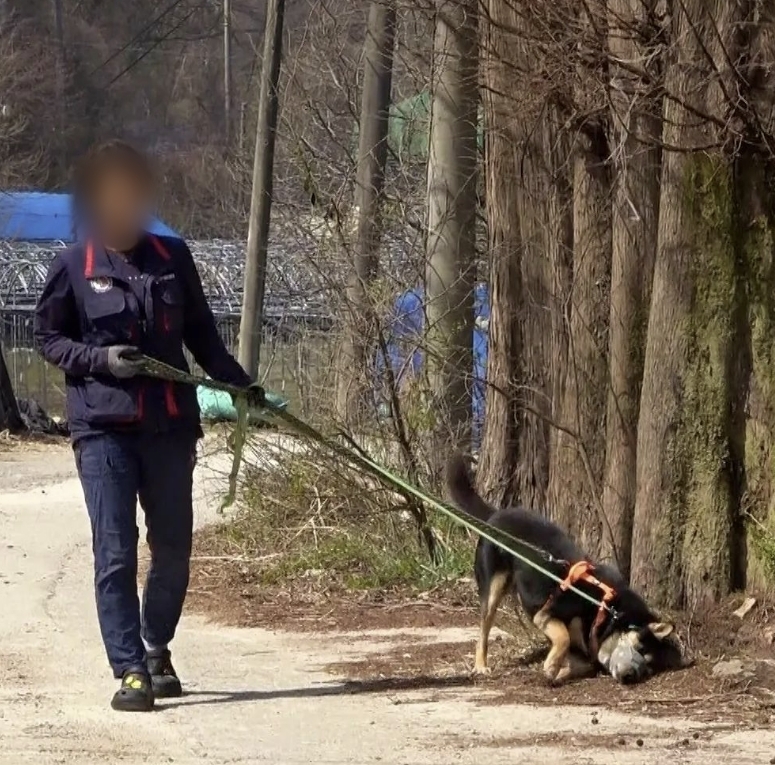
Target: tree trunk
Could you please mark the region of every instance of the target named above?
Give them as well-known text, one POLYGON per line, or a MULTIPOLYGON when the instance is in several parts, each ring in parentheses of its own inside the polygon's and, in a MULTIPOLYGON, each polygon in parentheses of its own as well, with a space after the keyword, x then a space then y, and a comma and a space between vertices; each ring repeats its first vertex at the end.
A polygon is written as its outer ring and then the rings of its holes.
POLYGON ((605 449, 605 425, 607 378, 606 350, 611 249, 610 174, 607 166, 608 150, 602 126, 589 124, 579 136, 574 161, 573 216, 573 278, 569 304, 569 340, 565 366, 557 371, 564 381, 559 396, 556 419, 558 427, 553 440, 548 498, 553 518, 573 535, 592 556, 598 554, 603 524, 601 509, 601 488, 605 449))
POLYGON ((724 105, 714 102, 720 92, 716 70, 730 71, 727 57, 732 53, 730 8, 724 3, 693 0, 674 8, 672 40, 680 41, 666 75, 663 140, 668 149, 664 152, 657 250, 647 339, 637 447, 637 487, 633 534, 632 581, 655 603, 667 606, 698 605, 720 597, 739 581, 739 524, 736 518, 739 497, 738 444, 742 442, 735 404, 741 337, 740 321, 742 298, 737 247, 732 161, 719 150, 699 151, 717 139, 712 122, 697 115, 725 113, 724 105))
POLYGON ((549 470, 551 426, 558 368, 563 366, 567 335, 562 314, 568 280, 572 235, 570 182, 567 174, 568 142, 561 130, 562 118, 549 93, 534 94, 523 80, 535 65, 531 45, 535 22, 523 5, 492 0, 488 4, 486 40, 487 71, 485 75, 489 109, 488 138, 491 161, 498 161, 499 172, 488 166, 487 201, 491 243, 496 245, 492 265, 488 398, 480 480, 484 491, 506 504, 517 501, 538 511, 545 511, 549 470))
POLYGON ((547 106, 547 117, 543 132, 547 179, 545 250, 547 282, 546 304, 544 310, 549 336, 530 338, 546 352, 546 412, 544 424, 546 428, 548 445, 545 457, 546 473, 544 492, 535 499, 532 506, 543 510, 555 521, 564 525, 567 520, 555 502, 559 494, 552 491, 552 467, 558 442, 564 436, 555 426, 563 419, 563 401, 569 373, 569 355, 571 343, 571 302, 574 266, 574 140, 569 130, 567 109, 563 113, 550 102, 547 106))
MULTIPOLYGON (((521 307, 518 319, 521 351, 518 462, 515 480, 518 501, 538 512, 552 512, 547 506, 552 429, 563 381, 558 370, 565 370, 567 355, 567 328, 564 311, 569 292, 572 252, 572 201, 571 182, 568 175, 569 141, 563 131, 561 113, 547 98, 539 115, 516 117, 520 142, 515 164, 517 171, 517 214, 520 225, 522 284, 521 307)), ((529 48, 524 38, 518 42, 523 67, 529 66, 529 48)))
MULTIPOLYGON (((741 239, 741 261, 746 272, 748 289, 747 324, 750 329, 746 346, 746 366, 750 373, 747 398, 740 397, 739 407, 745 420, 744 460, 746 491, 741 504, 745 514, 741 520, 747 527, 745 566, 745 587, 750 590, 770 588, 775 580, 775 436, 775 186, 772 182, 775 168, 771 153, 763 157, 744 150, 736 175, 739 200, 741 239)), ((751 89, 747 101, 757 113, 757 128, 772 135, 775 131, 775 72, 772 47, 767 47, 766 40, 775 18, 775 9, 770 8, 768 16, 761 17, 759 25, 746 25, 749 54, 746 58, 745 78, 751 89)))
POLYGON ((576 113, 584 115, 573 133, 565 127, 567 146, 554 162, 557 168, 569 167, 567 212, 570 228, 554 260, 556 298, 551 309, 555 327, 552 375, 553 383, 553 422, 550 469, 547 502, 552 518, 575 537, 593 555, 599 551, 601 528, 601 484, 605 447, 605 396, 607 372, 605 363, 611 250, 609 153, 606 138, 604 118, 597 116, 603 90, 598 85, 604 40, 601 30, 605 18, 602 4, 595 0, 578 9, 577 22, 582 34, 575 44, 588 54, 571 63, 575 66, 574 86, 566 91, 576 113))
POLYGON ((0 431, 8 431, 15 433, 24 430, 24 424, 21 417, 9 372, 6 364, 2 348, 0 346, 0 431))
POLYGON ((224 139, 226 152, 230 151, 233 132, 233 109, 232 86, 232 42, 231 23, 232 19, 231 0, 223 0, 222 9, 223 42, 224 106, 224 139))
POLYGON ((743 521, 747 521, 748 531, 745 584, 749 590, 769 588, 775 578, 775 551, 771 542, 775 537, 775 212, 775 194, 769 189, 767 176, 775 172, 775 168, 757 158, 750 157, 743 162, 738 175, 738 186, 740 197, 742 251, 749 284, 749 303, 747 307, 747 320, 750 332, 746 346, 747 364, 743 365, 750 373, 747 398, 741 395, 742 407, 746 411, 744 457, 746 491, 742 507, 749 514, 743 521))
POLYGON ((513 42, 501 30, 514 24, 513 11, 500 0, 489 0, 487 19, 482 28, 485 133, 486 209, 490 250, 490 279, 489 288, 490 310, 485 424, 478 477, 481 489, 498 507, 510 504, 517 495, 518 446, 520 418, 521 341, 522 263, 521 225, 518 212, 519 140, 514 125, 515 98, 510 94, 510 84, 513 80, 513 42))
POLYGON ((463 441, 470 424, 471 400, 470 378, 473 366, 473 292, 475 277, 475 227, 476 205, 478 72, 477 16, 478 0, 440 0, 437 9, 434 48, 434 76, 428 169, 428 221, 426 279, 427 313, 427 357, 438 435, 446 442, 459 443, 463 441))
POLYGON ((390 0, 374 0, 370 8, 364 52, 364 68, 355 195, 355 213, 357 217, 357 240, 353 271, 347 290, 347 308, 348 321, 345 327, 337 379, 337 416, 340 422, 357 423, 364 409, 368 381, 369 353, 373 336, 373 312, 368 291, 378 271, 381 221, 380 212, 388 145, 387 137, 392 84, 393 55, 396 19, 395 3, 390 0))
POLYGON ((615 561, 625 577, 629 574, 636 489, 637 430, 647 324, 657 240, 660 179, 661 96, 656 95, 660 77, 655 49, 657 30, 653 16, 656 0, 609 0, 610 99, 612 108, 611 154, 615 163, 612 228, 612 261, 609 330, 609 383, 606 422, 606 455, 602 500, 604 518, 602 557, 615 561), (650 69, 632 69, 635 62, 652 62, 650 69))
POLYGON ((550 165, 545 149, 550 143, 551 124, 544 114, 535 125, 519 122, 521 142, 516 162, 518 171, 517 212, 521 228, 522 250, 522 289, 519 325, 522 359, 519 383, 521 393, 518 448, 519 458, 516 477, 517 497, 522 504, 538 511, 544 511, 549 472, 550 423, 553 412, 552 361, 554 346, 556 316, 551 309, 553 292, 552 259, 549 251, 548 202, 552 187, 550 165))

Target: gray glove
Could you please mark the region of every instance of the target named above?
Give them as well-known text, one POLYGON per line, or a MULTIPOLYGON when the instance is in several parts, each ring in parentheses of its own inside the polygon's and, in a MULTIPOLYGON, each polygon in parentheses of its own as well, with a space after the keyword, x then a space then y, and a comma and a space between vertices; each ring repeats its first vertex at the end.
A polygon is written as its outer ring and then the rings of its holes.
POLYGON ((142 365, 140 359, 140 353, 138 349, 132 346, 119 345, 108 347, 107 364, 110 374, 119 379, 125 379, 133 377, 141 372, 142 365))
MULTIPOLYGON (((248 407, 250 409, 262 408, 265 404, 265 392, 262 386, 257 383, 252 383, 245 389, 248 407)), ((232 400, 236 405, 236 397, 232 395, 232 400)))

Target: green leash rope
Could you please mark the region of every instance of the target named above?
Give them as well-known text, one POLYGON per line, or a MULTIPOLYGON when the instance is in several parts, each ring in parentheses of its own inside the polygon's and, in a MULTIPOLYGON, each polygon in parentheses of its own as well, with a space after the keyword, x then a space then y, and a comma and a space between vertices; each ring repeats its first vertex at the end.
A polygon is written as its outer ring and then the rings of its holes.
MULTIPOLYGON (((347 462, 359 467, 400 492, 411 496, 489 541, 530 567, 559 584, 564 584, 564 579, 537 563, 525 554, 515 550, 514 546, 536 553, 549 562, 569 565, 568 561, 558 560, 542 549, 513 537, 467 513, 457 508, 453 508, 426 494, 354 449, 338 443, 285 410, 277 408, 266 402, 264 411, 285 422, 290 428, 306 438, 322 445, 347 462)), ((144 355, 140 360, 143 374, 160 379, 196 386, 201 386, 228 393, 234 397, 238 416, 234 445, 234 457, 229 478, 229 491, 221 507, 226 508, 233 502, 236 494, 236 482, 247 430, 247 391, 243 388, 188 373, 144 355)), ((607 603, 597 599, 573 585, 568 585, 567 589, 599 608, 603 608, 611 614, 616 614, 607 603)))

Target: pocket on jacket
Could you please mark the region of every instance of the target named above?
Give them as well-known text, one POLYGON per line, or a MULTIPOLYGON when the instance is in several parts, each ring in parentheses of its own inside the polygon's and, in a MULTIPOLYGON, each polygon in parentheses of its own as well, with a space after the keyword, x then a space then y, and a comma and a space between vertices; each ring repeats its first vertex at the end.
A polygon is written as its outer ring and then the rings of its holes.
POLYGON ((126 342, 130 336, 133 317, 127 309, 127 301, 123 289, 115 286, 102 293, 87 293, 84 299, 84 312, 95 333, 105 342, 126 342))
POLYGON ((72 388, 72 399, 68 395, 68 417, 97 425, 130 423, 139 419, 138 390, 134 381, 120 383, 93 377, 83 378, 82 384, 72 388))

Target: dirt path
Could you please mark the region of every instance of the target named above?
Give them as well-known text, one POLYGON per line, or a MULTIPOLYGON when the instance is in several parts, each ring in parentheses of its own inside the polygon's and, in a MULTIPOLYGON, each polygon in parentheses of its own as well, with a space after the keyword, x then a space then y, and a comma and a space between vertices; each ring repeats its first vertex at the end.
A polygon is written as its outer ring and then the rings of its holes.
MULTIPOLYGON (((176 763, 180 765, 272 762, 279 765, 314 762, 323 765, 385 763, 400 765, 550 763, 643 765, 647 763, 704 764, 716 757, 740 765, 768 763, 775 754, 775 733, 702 726, 678 720, 649 720, 606 712, 593 725, 592 710, 574 707, 491 706, 477 703, 471 688, 440 688, 413 691, 344 683, 325 672, 326 665, 377 653, 395 644, 397 636, 387 632, 356 636, 304 635, 224 628, 186 617, 174 652, 188 692, 181 701, 159 703, 159 711, 150 715, 120 715, 109 710, 108 701, 114 688, 99 641, 92 597, 88 527, 78 484, 66 448, 0 455, 0 604, 0 765, 176 763)), ((200 471, 199 523, 211 521, 214 498, 204 468, 200 471)), ((460 640, 460 630, 441 631, 417 639, 460 640)))

